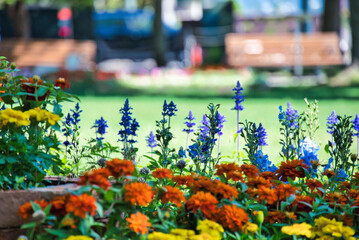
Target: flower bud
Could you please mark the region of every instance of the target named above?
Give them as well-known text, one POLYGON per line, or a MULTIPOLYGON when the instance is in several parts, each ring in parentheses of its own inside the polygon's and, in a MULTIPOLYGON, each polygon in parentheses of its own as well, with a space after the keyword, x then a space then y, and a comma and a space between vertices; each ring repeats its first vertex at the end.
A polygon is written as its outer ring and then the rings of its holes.
POLYGON ((18 240, 28 240, 28 237, 24 235, 20 235, 17 239, 18 240))
POLYGON ((171 216, 170 212, 166 211, 165 210, 164 217, 165 219, 169 219, 171 216))
POLYGON ((358 155, 356 154, 352 154, 351 156, 351 160, 354 164, 357 160, 358 158, 358 155))
POLYGON ((16 63, 12 62, 10 65, 10 68, 13 70, 17 69, 16 68, 16 63))
POLYGON ((256 218, 258 223, 261 224, 263 223, 264 219, 264 215, 263 211, 258 211, 257 216, 256 218))
POLYGON ((37 83, 40 79, 40 77, 38 75, 34 75, 33 78, 34 83, 37 83))
POLYGON ((45 212, 42 210, 38 210, 34 212, 32 216, 34 221, 39 222, 41 222, 45 220, 46 216, 45 212))
POLYGON ((101 168, 105 167, 106 163, 106 159, 102 158, 100 158, 97 162, 97 163, 101 168))

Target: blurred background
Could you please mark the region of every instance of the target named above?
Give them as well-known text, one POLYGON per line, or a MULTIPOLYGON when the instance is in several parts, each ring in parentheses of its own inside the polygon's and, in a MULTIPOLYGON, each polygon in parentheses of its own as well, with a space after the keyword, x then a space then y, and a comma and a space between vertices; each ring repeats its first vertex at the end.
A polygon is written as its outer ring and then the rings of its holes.
MULTIPOLYGON (((279 144, 278 106, 290 101, 294 107, 301 111, 306 107, 303 98, 318 99, 322 126, 318 138, 319 144, 325 145, 329 136, 325 131, 326 117, 334 110, 339 114, 354 115, 359 112, 359 1, 353 0, 114 0, 0 0, 0 54, 15 62, 24 76, 38 75, 49 81, 63 76, 70 81, 70 92, 82 96, 84 136, 94 135, 89 130, 100 113, 109 123, 111 136, 110 141, 116 142, 120 116, 118 112, 127 96, 131 96, 134 112, 142 127, 138 137, 142 153, 147 152, 145 138, 155 127, 155 121, 160 118, 162 104, 164 99, 174 100, 179 106, 177 125, 174 130, 178 137, 174 141, 175 146, 183 145, 185 135, 181 133, 183 121, 189 110, 197 110, 196 118, 199 122, 209 102, 220 103, 229 123, 223 128, 228 140, 223 140, 224 153, 230 155, 235 146, 232 138, 235 127, 234 112, 229 110, 234 106, 232 89, 239 80, 244 88, 246 99, 242 120, 246 119, 262 123, 269 133, 268 140, 272 150, 271 157, 278 158, 279 144)), ((65 112, 74 106, 64 106, 65 112)))

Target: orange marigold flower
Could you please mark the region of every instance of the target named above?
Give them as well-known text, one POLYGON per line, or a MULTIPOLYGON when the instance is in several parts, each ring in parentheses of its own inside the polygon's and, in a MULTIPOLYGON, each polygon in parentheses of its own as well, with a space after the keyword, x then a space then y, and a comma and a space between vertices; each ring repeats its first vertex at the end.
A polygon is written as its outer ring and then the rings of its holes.
POLYGON ((186 201, 186 200, 183 192, 177 188, 175 187, 169 186, 165 186, 166 191, 163 192, 161 197, 160 199, 162 202, 163 203, 173 202, 177 207, 179 207, 183 204, 181 203, 186 201))
POLYGON ((243 225, 249 221, 249 218, 247 214, 242 208, 238 208, 237 206, 233 205, 224 205, 224 206, 218 209, 216 216, 217 216, 216 221, 224 227, 229 229, 232 231, 237 231, 242 229, 243 225))
POLYGON ((303 160, 298 160, 294 159, 296 160, 289 160, 281 162, 280 166, 279 167, 276 172, 279 177, 279 179, 283 181, 287 181, 288 179, 286 178, 290 177, 294 181, 296 177, 301 178, 305 177, 305 173, 303 169, 301 168, 308 168, 308 166, 303 163, 303 160))
POLYGON ((349 199, 343 193, 339 192, 332 192, 330 193, 325 195, 324 199, 330 204, 328 205, 338 204, 346 205, 349 201, 349 199))
POLYGON ((263 172, 259 173, 259 177, 261 177, 268 180, 278 180, 278 178, 274 172, 268 171, 263 172))
POLYGON ((199 192, 191 196, 191 198, 187 201, 186 206, 186 207, 188 211, 192 211, 194 213, 198 211, 199 210, 203 213, 205 217, 209 217, 213 213, 214 213, 217 208, 216 205, 218 201, 211 193, 199 192))
POLYGON ((257 193, 258 194, 257 199, 257 201, 268 201, 266 202, 270 205, 272 205, 278 201, 278 197, 276 189, 270 188, 263 186, 259 186, 257 193))
POLYGON ((351 199, 357 199, 359 196, 359 191, 354 189, 348 189, 350 190, 346 192, 347 197, 351 199))
POLYGON ((285 222, 286 218, 286 214, 280 211, 268 211, 268 215, 266 217, 265 215, 264 221, 267 222, 271 223, 272 224, 277 223, 281 223, 285 222))
POLYGON ((135 213, 137 214, 131 214, 130 218, 126 218, 126 220, 129 224, 128 225, 130 229, 137 233, 146 234, 148 231, 148 227, 152 226, 150 225, 152 224, 148 222, 149 218, 145 215, 140 212, 135 213))
POLYGON ((351 189, 351 183, 348 181, 345 181, 341 182, 341 183, 338 187, 339 190, 345 191, 351 189))
POLYGON ((137 204, 141 206, 146 206, 152 201, 154 194, 152 187, 145 183, 135 182, 133 182, 126 185, 125 186, 125 192, 124 197, 126 202, 130 202, 133 206, 137 204))
POLYGON ((290 184, 279 184, 277 187, 278 202, 279 201, 283 201, 290 197, 292 194, 294 195, 298 189, 290 184))
POLYGON ((332 170, 326 169, 328 170, 324 170, 326 171, 322 174, 328 177, 329 178, 334 177, 332 176, 336 176, 336 172, 335 174, 334 170, 332 170))
POLYGON ((134 164, 129 160, 121 160, 117 158, 115 158, 110 161, 107 161, 106 163, 106 167, 110 172, 112 176, 116 178, 125 176, 129 176, 134 172, 135 168, 134 164))
POLYGON ((215 175, 220 176, 225 175, 225 176, 228 180, 239 181, 243 181, 243 175, 239 166, 235 163, 228 163, 226 164, 220 164, 215 166, 215 167, 217 170, 215 175))
POLYGON ((173 175, 172 171, 166 168, 158 168, 154 170, 152 174, 153 176, 154 177, 158 179, 166 179, 166 178, 170 179, 174 176, 173 175))
POLYGON ((216 185, 216 189, 215 194, 218 199, 220 199, 224 198, 232 200, 232 198, 237 198, 239 193, 238 194, 238 190, 234 187, 217 180, 216 179, 217 184, 216 185))
POLYGON ((172 181, 177 183, 177 184, 182 186, 183 185, 187 185, 185 186, 189 187, 195 182, 194 178, 190 175, 187 175, 183 176, 174 176, 172 179, 172 181))
POLYGON ((77 222, 76 219, 72 218, 68 216, 66 216, 61 222, 64 226, 68 226, 72 228, 72 229, 76 229, 77 228, 76 223, 77 222))
POLYGON ((76 183, 79 185, 85 185, 89 184, 92 185, 96 185, 106 190, 111 186, 110 181, 109 183, 108 178, 110 175, 111 174, 109 170, 105 168, 101 168, 99 169, 95 169, 90 172, 86 172, 83 176, 80 176, 80 180, 76 183))
POLYGON ((323 187, 323 184, 319 181, 316 179, 308 179, 307 178, 306 183, 308 187, 311 191, 314 191, 314 189, 321 188, 323 187))
MULTIPOLYGON (((27 202, 20 206, 18 213, 18 217, 19 216, 23 219, 21 220, 26 220, 32 217, 32 215, 34 212, 31 202, 27 202)), ((45 209, 48 205, 49 203, 46 201, 42 199, 39 201, 40 200, 36 200, 33 202, 37 204, 42 208, 40 209, 45 209)))
POLYGON ((72 213, 76 216, 83 218, 85 218, 87 212, 92 215, 95 215, 95 212, 97 208, 96 205, 96 200, 94 196, 90 196, 84 193, 80 195, 71 195, 68 200, 66 204, 66 211, 69 213, 73 212, 72 213))
POLYGON ((312 206, 313 202, 315 199, 314 197, 305 195, 296 195, 296 197, 292 204, 291 203, 291 207, 296 207, 296 212, 308 212, 312 211, 312 207, 311 207, 306 204, 301 203, 303 202, 307 203, 312 206))
MULTIPOLYGON (((44 81, 39 78, 34 77, 34 78, 21 79, 21 88, 27 92, 28 93, 35 94, 35 93, 39 88, 40 85, 43 85, 44 81)), ((42 101, 48 96, 50 92, 48 91, 46 91, 42 96, 38 96, 37 100, 42 101)), ((27 100, 32 100, 32 101, 36 100, 36 97, 34 96, 26 96, 27 100)))
POLYGON ((66 194, 68 195, 58 196, 54 197, 54 199, 50 202, 52 206, 51 209, 51 213, 55 215, 59 215, 63 216, 67 214, 66 209, 66 204, 68 200, 70 195, 66 194))
POLYGON ((209 192, 214 195, 219 199, 226 198, 231 200, 234 196, 235 198, 238 196, 238 192, 236 188, 222 182, 218 180, 212 180, 208 178, 204 179, 201 179, 197 181, 194 182, 191 187, 191 191, 194 193, 202 191, 203 192, 209 192))
POLYGON ((61 89, 70 88, 69 82, 64 78, 60 77, 61 78, 57 78, 54 84, 55 87, 60 87, 61 89))
POLYGON ((246 183, 249 188, 256 188, 256 189, 260 186, 269 187, 273 186, 272 185, 270 181, 260 176, 257 176, 253 178, 249 178, 246 183))
POLYGON ((253 178, 258 175, 259 171, 259 170, 255 165, 249 164, 244 164, 240 166, 241 171, 248 177, 246 178, 253 178))

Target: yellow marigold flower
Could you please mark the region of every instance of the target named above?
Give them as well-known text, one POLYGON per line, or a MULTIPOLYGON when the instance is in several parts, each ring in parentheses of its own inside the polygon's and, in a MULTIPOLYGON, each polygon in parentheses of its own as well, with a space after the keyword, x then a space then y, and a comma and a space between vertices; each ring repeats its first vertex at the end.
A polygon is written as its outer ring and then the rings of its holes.
POLYGON ((248 233, 253 234, 255 234, 258 230, 258 225, 250 222, 247 222, 243 227, 242 229, 243 233, 248 234, 248 233))
POLYGON ((355 233, 355 231, 351 228, 346 226, 342 226, 342 222, 338 222, 341 223, 341 224, 335 224, 337 225, 330 224, 326 226, 322 229, 323 232, 327 234, 331 234, 334 237, 340 238, 344 237, 344 239, 348 239, 354 235, 355 233))
MULTIPOLYGON (((189 238, 186 239, 191 240, 215 240, 215 238, 209 234, 207 233, 202 233, 199 235, 190 236, 189 238)), ((221 237, 220 239, 222 239, 221 237)), ((179 238, 178 240, 180 240, 179 238)))
POLYGON ((334 240, 334 238, 330 236, 326 235, 325 235, 323 236, 322 236, 318 238, 315 239, 317 240, 334 240))
POLYGON ((29 116, 28 114, 18 110, 10 109, 5 109, 0 112, 0 119, 1 127, 4 126, 5 126, 9 123, 15 123, 17 127, 30 125, 29 116))
POLYGON ((224 231, 223 227, 219 224, 213 221, 211 221, 207 219, 203 220, 199 220, 199 223, 196 229, 201 233, 201 234, 206 233, 211 236, 212 239, 214 240, 218 240, 222 239, 222 237, 221 233, 225 232, 224 231))
POLYGON ((195 232, 193 230, 181 229, 172 229, 170 232, 171 235, 177 237, 175 238, 179 238, 183 239, 184 237, 184 239, 195 235, 195 232))
POLYGON ((148 235, 148 240, 176 240, 176 236, 173 235, 160 232, 153 232, 148 235))
POLYGON ((74 235, 70 236, 64 240, 93 240, 93 238, 87 236, 81 235, 74 235))
POLYGON ((48 112, 46 113, 47 121, 50 125, 54 125, 60 120, 61 120, 60 116, 52 113, 50 112, 48 112))
POLYGON ((294 224, 290 226, 283 226, 281 230, 284 233, 288 235, 306 236, 306 237, 310 238, 313 234, 311 230, 312 228, 313 227, 309 224, 305 223, 302 223, 298 224, 294 224))

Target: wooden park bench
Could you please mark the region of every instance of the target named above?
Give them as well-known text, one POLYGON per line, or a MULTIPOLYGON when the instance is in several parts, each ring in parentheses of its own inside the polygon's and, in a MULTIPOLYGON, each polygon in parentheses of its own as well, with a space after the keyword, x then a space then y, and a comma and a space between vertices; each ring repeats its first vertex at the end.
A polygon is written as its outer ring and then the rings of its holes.
POLYGON ((4 56, 8 58, 8 60, 16 63, 18 67, 25 67, 46 66, 62 68, 64 67, 67 59, 71 54, 74 54, 81 59, 81 64, 90 66, 94 61, 96 50, 96 45, 94 41, 82 41, 70 39, 32 39, 28 40, 12 39, 2 39, 0 42, 0 56, 4 56))
POLYGON ((294 34, 267 35, 261 34, 238 34, 232 33, 225 36, 225 46, 227 58, 227 62, 230 66, 237 67, 243 66, 264 67, 309 66, 315 67, 331 65, 339 65, 343 64, 342 55, 339 48, 339 39, 338 34, 334 33, 294 34))

